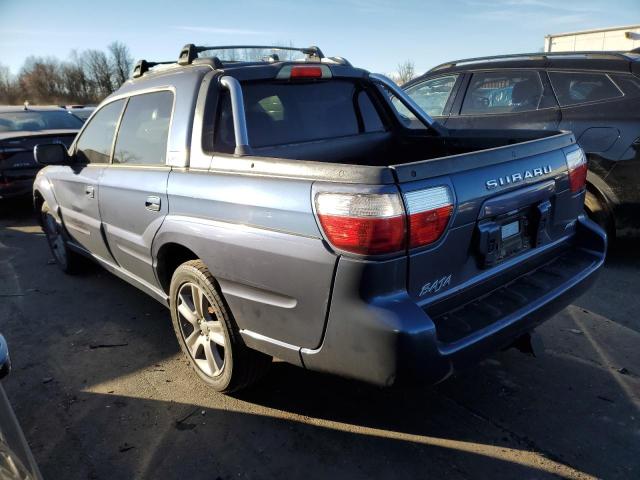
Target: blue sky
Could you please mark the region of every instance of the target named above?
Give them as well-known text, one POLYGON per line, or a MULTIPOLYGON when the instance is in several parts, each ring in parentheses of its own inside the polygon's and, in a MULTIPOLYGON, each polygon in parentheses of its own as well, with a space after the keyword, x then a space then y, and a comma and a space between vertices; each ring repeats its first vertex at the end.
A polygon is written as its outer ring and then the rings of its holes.
POLYGON ((52 56, 65 60, 73 49, 104 48, 113 40, 125 41, 136 59, 169 60, 176 58, 182 45, 190 42, 202 44, 267 44, 292 42, 298 46, 317 44, 328 55, 343 55, 355 65, 383 73, 393 72, 399 62, 411 58, 420 72, 446 60, 475 56, 541 50, 545 34, 621 25, 640 24, 640 0, 492 0, 488 1, 470 0, 427 1, 409 0, 325 0, 316 2, 304 0, 208 0, 151 0, 144 2, 117 0, 100 1, 90 0, 0 0, 0 62, 16 73, 27 55, 52 56))

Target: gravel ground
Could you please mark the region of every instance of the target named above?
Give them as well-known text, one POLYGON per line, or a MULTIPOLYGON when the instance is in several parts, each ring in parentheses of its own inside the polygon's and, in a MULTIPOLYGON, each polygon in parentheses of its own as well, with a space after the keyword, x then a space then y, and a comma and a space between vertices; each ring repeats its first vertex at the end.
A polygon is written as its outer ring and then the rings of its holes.
POLYGON ((631 244, 616 247, 595 287, 537 331, 545 347, 533 358, 510 349, 437 386, 389 391, 310 372, 277 361, 266 379, 249 391, 229 398, 204 388, 181 355, 171 327, 168 311, 149 297, 97 267, 80 276, 66 276, 53 265, 46 242, 25 206, 11 204, 0 210, 0 329, 9 343, 15 369, 3 384, 46 479, 116 479, 347 478, 549 478, 640 478, 640 251, 631 244))

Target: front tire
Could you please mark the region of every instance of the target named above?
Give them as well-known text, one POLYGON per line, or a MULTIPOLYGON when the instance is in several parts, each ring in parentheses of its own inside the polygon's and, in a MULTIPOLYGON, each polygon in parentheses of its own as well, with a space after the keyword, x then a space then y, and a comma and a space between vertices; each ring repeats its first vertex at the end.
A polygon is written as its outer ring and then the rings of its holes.
POLYGON ((63 226, 60 224, 52 213, 50 208, 46 202, 41 205, 40 216, 40 222, 55 262, 62 271, 68 274, 74 274, 81 270, 84 260, 82 256, 68 247, 66 236, 63 226))
POLYGON ((271 363, 271 357, 251 349, 244 344, 229 310, 218 291, 213 277, 203 262, 199 260, 193 260, 184 263, 177 268, 172 277, 170 289, 170 306, 173 326, 181 348, 195 371, 204 382, 218 392, 231 393, 247 387, 256 381, 267 369, 271 363))

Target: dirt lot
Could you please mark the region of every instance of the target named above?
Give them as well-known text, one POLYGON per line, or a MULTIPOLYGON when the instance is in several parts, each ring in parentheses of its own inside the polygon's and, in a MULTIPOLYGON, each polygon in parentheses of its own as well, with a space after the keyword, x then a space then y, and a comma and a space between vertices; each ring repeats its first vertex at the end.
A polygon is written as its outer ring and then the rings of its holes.
POLYGON ((233 398, 214 393, 200 384, 179 352, 165 307, 97 267, 79 277, 64 276, 52 262, 45 240, 24 206, 12 204, 0 211, 0 330, 7 337, 15 368, 4 384, 46 479, 210 478, 519 478, 640 478, 640 250, 628 244, 612 254, 596 286, 573 305, 546 323, 539 331, 545 347, 535 359, 512 350, 499 353, 475 368, 435 387, 398 391, 382 390, 278 363, 260 386, 233 398))

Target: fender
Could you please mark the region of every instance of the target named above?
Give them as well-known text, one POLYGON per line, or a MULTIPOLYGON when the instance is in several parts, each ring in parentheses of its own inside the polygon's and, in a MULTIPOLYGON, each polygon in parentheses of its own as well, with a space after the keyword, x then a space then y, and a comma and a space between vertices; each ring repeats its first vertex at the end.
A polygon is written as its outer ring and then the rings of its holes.
MULTIPOLYGON (((590 169, 587 174, 587 183, 603 201, 604 200, 608 207, 613 210, 615 206, 619 204, 620 202, 616 194, 602 177, 590 169)), ((589 162, 594 161, 593 157, 589 157, 589 162)))
POLYGON ((324 245, 322 239, 251 226, 208 219, 169 214, 157 234, 152 245, 152 255, 155 260, 162 246, 171 243, 183 246, 195 253, 207 266, 218 282, 240 329, 280 343, 298 347, 315 348, 321 344, 337 259, 324 245))
MULTIPOLYGON (((46 168, 38 172, 34 181, 33 192, 34 206, 35 204, 35 196, 37 192, 49 206, 52 214, 58 223, 64 226, 60 212, 60 208, 54 193, 53 185, 50 180, 46 176, 46 168)), ((38 215, 39 215, 39 212, 34 212, 38 215)))

